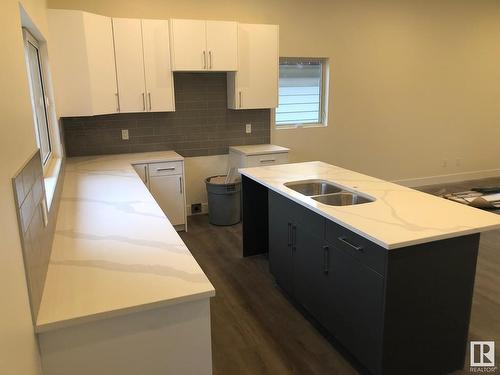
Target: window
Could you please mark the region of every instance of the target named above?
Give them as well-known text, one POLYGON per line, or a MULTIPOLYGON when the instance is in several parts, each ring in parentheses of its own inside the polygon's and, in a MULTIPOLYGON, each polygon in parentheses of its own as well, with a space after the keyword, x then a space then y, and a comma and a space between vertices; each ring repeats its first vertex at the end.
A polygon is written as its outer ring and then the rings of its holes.
POLYGON ((37 143, 41 153, 42 161, 44 165, 49 161, 51 154, 51 144, 47 109, 47 105, 42 64, 42 60, 38 42, 29 32, 25 30, 24 35, 26 50, 26 58, 31 96, 37 143))
POLYGON ((324 59, 288 58, 281 58, 279 66, 279 104, 275 114, 275 123, 278 128, 282 127, 316 125, 326 125, 327 121, 328 71, 328 62, 324 59))

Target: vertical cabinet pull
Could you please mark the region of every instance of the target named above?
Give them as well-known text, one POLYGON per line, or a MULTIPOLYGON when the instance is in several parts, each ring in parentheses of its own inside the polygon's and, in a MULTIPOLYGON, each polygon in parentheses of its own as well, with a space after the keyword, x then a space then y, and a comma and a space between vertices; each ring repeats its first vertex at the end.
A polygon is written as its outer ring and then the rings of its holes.
POLYGON ((183 194, 182 179, 182 175, 181 177, 180 175, 179 180, 180 194, 183 194))
POLYGON ((117 105, 117 112, 120 112, 120 103, 119 96, 118 92, 115 93, 117 105))
POLYGON ((143 111, 146 111, 145 95, 145 94, 143 91, 142 95, 143 107, 143 111))
POLYGON ((242 93, 243 92, 239 91, 239 108, 243 107, 242 106, 242 93))
POLYGON ((148 92, 149 106, 149 111, 153 110, 152 109, 151 94, 152 93, 148 92))
POLYGON ((296 226, 294 225, 292 225, 292 251, 295 252, 296 250, 296 226))
POLYGON ((212 51, 209 51, 209 69, 212 69, 212 51))
POLYGON ((206 69, 207 67, 206 55, 206 51, 203 51, 203 69, 206 69))
POLYGON ((323 272, 326 274, 328 274, 329 270, 329 246, 325 245, 324 247, 323 245, 324 257, 324 267, 323 272))
POLYGON ((291 230, 292 224, 290 223, 288 223, 288 247, 290 248, 292 245, 291 230))
POLYGON ((146 166, 145 164, 144 169, 145 182, 147 185, 148 181, 148 177, 147 164, 146 166))

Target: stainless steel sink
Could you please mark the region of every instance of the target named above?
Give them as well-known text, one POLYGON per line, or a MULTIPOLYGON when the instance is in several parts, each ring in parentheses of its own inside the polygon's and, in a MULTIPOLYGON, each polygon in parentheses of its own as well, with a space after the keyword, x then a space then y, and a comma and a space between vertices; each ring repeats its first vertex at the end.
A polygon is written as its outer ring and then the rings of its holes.
POLYGON ((309 180, 307 181, 291 182, 283 184, 287 187, 297 192, 307 196, 314 196, 341 192, 342 188, 339 187, 326 181, 318 180, 309 180))
POLYGON ((373 202, 375 200, 360 195, 348 192, 343 192, 339 193, 326 195, 322 195, 311 197, 315 200, 326 205, 339 206, 355 205, 360 204, 373 202))
POLYGON ((302 181, 293 181, 285 183, 284 186, 324 204, 334 206, 343 206, 369 203, 375 201, 373 199, 353 191, 348 190, 328 181, 322 180, 306 180, 302 181))

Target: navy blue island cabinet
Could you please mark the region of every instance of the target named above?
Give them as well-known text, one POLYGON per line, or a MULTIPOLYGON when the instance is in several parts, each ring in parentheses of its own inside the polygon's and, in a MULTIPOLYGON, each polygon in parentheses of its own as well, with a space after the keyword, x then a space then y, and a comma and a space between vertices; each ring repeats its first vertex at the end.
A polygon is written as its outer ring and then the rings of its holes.
POLYGON ((361 368, 372 374, 445 374, 464 367, 477 256, 479 244, 479 234, 468 235, 390 250, 386 249, 243 175, 243 255, 248 256, 268 252, 270 270, 281 290, 321 326, 339 344, 349 352, 361 368))

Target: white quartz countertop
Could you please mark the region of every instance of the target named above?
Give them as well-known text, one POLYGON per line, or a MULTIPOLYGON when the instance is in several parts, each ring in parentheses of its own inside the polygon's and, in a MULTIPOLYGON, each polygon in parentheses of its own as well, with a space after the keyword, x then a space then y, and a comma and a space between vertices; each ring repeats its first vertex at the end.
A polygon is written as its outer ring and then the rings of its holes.
POLYGON ((84 322, 215 296, 214 288, 133 168, 131 164, 183 160, 176 152, 163 152, 72 158, 67 160, 64 181, 51 256, 42 299, 36 323, 37 333, 84 322))
POLYGON ((438 197, 322 162, 309 162, 239 169, 240 173, 258 182, 263 185, 374 242, 387 249, 392 249, 500 228, 500 216, 438 197), (286 187, 283 183, 310 179, 326 180, 340 185, 348 190, 357 191, 376 199, 374 202, 348 206, 331 206, 323 204, 286 187))
POLYGON ((280 146, 269 144, 261 144, 257 145, 250 145, 234 146, 230 146, 229 149, 230 150, 240 153, 244 155, 256 155, 269 154, 282 153, 286 153, 290 151, 290 149, 280 146))

